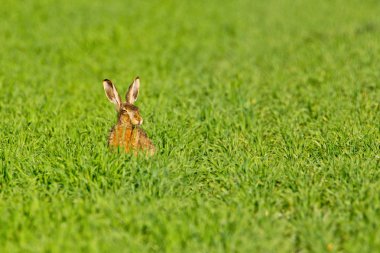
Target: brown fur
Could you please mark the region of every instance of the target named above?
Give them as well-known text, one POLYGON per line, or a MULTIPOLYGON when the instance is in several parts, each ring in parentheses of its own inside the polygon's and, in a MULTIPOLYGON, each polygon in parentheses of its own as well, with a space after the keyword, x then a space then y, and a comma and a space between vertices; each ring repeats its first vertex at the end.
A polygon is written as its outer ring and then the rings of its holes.
POLYGON ((118 112, 118 120, 116 125, 111 130, 108 139, 108 145, 111 147, 118 148, 126 152, 133 152, 136 156, 139 151, 143 151, 150 155, 155 154, 155 148, 151 140, 148 138, 146 134, 140 127, 142 123, 142 118, 137 107, 132 104, 137 98, 139 84, 138 82, 137 88, 133 89, 136 81, 140 82, 137 77, 129 88, 126 97, 128 102, 122 103, 119 95, 117 94, 117 90, 109 80, 105 79, 103 82, 107 96, 111 102, 115 104, 118 112), (114 101, 114 99, 115 97, 119 97, 114 101))

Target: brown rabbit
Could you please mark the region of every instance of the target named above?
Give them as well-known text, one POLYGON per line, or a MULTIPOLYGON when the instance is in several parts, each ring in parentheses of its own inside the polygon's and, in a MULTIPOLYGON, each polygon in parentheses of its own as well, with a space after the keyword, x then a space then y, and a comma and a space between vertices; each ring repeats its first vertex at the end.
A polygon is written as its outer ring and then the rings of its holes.
POLYGON ((140 127, 143 121, 138 109, 139 108, 133 105, 137 99, 139 91, 140 80, 137 76, 130 86, 126 94, 126 103, 122 102, 116 88, 109 79, 104 79, 103 82, 104 89, 107 97, 115 106, 116 110, 118 113, 118 120, 116 125, 111 129, 108 141, 108 146, 119 148, 127 152, 133 151, 136 156, 138 150, 142 150, 153 156, 155 152, 155 148, 151 140, 148 138, 146 134, 140 127))

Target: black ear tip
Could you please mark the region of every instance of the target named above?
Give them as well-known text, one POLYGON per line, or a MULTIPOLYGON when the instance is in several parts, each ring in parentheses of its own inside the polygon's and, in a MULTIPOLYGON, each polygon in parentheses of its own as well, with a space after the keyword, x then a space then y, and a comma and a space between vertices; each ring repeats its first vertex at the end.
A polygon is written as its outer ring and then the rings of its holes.
POLYGON ((112 85, 112 84, 111 80, 107 79, 104 79, 103 82, 105 82, 110 85, 112 85))
POLYGON ((138 76, 136 76, 135 80, 140 79, 140 77, 138 76))

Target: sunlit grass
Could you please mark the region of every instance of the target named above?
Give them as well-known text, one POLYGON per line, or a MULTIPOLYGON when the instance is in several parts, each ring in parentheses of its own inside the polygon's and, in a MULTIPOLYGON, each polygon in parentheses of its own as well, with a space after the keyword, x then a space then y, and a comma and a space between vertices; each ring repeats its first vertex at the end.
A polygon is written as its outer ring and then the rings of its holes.
POLYGON ((233 1, 138 1, 30 1, 23 3, 5 0, 0 9, 0 118, 0 252, 342 252, 375 252, 380 250, 380 154, 379 150, 380 52, 380 5, 375 1, 233 1), (153 158, 137 157, 109 151, 106 144, 109 130, 116 121, 114 108, 105 97, 102 85, 103 78, 112 79, 122 95, 137 74, 142 78, 138 104, 144 120, 143 128, 159 150, 153 158))

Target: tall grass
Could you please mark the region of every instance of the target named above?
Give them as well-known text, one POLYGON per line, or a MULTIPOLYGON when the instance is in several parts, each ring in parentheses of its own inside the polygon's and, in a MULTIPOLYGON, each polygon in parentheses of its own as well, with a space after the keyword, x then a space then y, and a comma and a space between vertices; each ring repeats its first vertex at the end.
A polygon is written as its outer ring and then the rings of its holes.
POLYGON ((376 1, 186 1, 30 1, 22 2, 5 0, 0 5, 0 252, 349 252, 376 252, 380 250, 380 133, 380 70, 380 4, 376 1), (144 120, 143 127, 160 151, 152 159, 109 151, 106 144, 107 135, 116 118, 113 106, 106 99, 101 82, 105 78, 112 79, 123 94, 136 74, 142 78, 138 103, 144 120))

